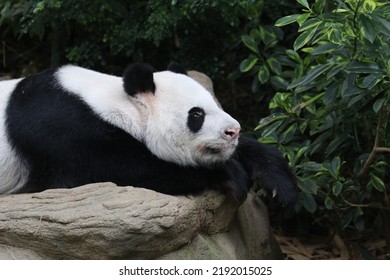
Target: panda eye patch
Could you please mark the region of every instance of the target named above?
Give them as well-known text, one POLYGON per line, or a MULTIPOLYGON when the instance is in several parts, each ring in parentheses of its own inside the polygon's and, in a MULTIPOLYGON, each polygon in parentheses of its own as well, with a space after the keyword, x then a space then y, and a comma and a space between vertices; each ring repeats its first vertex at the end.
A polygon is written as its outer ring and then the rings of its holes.
POLYGON ((194 107, 190 109, 188 113, 187 125, 192 132, 195 133, 199 131, 202 127, 204 122, 205 116, 205 112, 202 108, 198 107, 194 107))

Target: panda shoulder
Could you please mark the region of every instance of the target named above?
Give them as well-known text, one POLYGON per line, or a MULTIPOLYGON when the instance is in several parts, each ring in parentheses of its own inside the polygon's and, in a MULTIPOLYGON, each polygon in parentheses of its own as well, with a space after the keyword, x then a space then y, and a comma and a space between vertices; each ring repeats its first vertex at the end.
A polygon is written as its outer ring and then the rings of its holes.
POLYGON ((65 65, 58 68, 55 72, 56 77, 65 82, 75 81, 75 82, 79 81, 83 81, 83 83, 90 82, 94 84, 104 83, 108 81, 116 81, 121 80, 121 77, 116 76, 96 71, 85 68, 79 66, 71 65, 65 65))
POLYGON ((112 75, 103 73, 85 68, 73 65, 66 65, 57 69, 54 74, 61 87, 71 92, 79 94, 84 95, 84 93, 96 92, 106 91, 104 92, 122 91, 123 87, 122 78, 117 76, 112 75))

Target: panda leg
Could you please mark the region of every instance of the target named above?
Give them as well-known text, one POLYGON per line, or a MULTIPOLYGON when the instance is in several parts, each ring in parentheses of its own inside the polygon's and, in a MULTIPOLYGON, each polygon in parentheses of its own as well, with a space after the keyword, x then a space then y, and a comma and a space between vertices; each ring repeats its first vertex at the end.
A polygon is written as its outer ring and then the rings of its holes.
POLYGON ((252 184, 251 180, 248 175, 248 174, 241 163, 235 159, 229 159, 224 166, 224 172, 226 179, 221 181, 218 177, 214 177, 215 182, 214 186, 222 192, 232 197, 237 201, 243 201, 246 199, 248 191, 252 184))
POLYGON ((260 187, 262 187, 267 193, 278 200, 283 205, 295 203, 298 193, 295 176, 291 171, 286 160, 285 160, 280 152, 274 147, 260 143, 255 140, 243 137, 240 137, 235 157, 241 163, 251 179, 260 187))

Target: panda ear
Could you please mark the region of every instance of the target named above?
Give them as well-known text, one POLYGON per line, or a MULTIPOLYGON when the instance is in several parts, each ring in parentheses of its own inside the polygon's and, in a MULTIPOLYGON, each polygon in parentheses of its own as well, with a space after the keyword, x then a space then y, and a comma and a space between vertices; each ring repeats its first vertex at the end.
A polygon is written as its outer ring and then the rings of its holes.
POLYGON ((153 72, 155 72, 154 68, 147 64, 135 64, 128 66, 123 75, 124 88, 127 93, 132 96, 136 95, 137 93, 144 92, 149 92, 154 94, 155 90, 155 84, 153 78, 153 72))
POLYGON ((168 70, 175 73, 187 75, 187 72, 184 67, 180 64, 173 61, 168 65, 167 70, 168 70))

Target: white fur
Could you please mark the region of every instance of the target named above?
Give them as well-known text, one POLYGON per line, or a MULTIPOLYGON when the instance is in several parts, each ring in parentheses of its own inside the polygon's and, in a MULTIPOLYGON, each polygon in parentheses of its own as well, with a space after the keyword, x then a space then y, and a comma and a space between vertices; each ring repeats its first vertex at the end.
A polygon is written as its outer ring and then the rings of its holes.
POLYGON ((14 80, 2 81, 0 83, 0 192, 2 194, 15 192, 23 186, 27 182, 28 174, 28 170, 26 165, 17 155, 11 146, 8 140, 5 129, 5 123, 6 121, 5 112, 8 102, 10 95, 18 83, 21 79, 14 80))
POLYGON ((126 93, 123 88, 123 82, 122 78, 97 72, 80 67, 68 65, 60 68, 56 75, 62 87, 70 92, 79 96, 84 101, 104 120, 122 129, 141 141, 143 138, 143 121, 142 110, 135 100, 126 93))
POLYGON ((167 71, 153 73, 156 87, 156 93, 140 93, 131 98, 124 90, 122 78, 104 74, 74 66, 64 66, 56 74, 63 88, 77 95, 83 100, 103 119, 110 123, 119 127, 146 144, 150 151, 161 159, 187 166, 208 165, 227 160, 233 152, 238 142, 237 138, 231 141, 224 139, 223 134, 226 129, 239 127, 239 123, 221 109, 207 90, 188 76, 167 71), (206 118, 201 130, 195 134, 191 132, 187 126, 188 111, 194 107, 202 107, 206 113, 206 118), (205 153, 205 146, 215 147, 223 150, 223 153, 217 154, 205 153))

